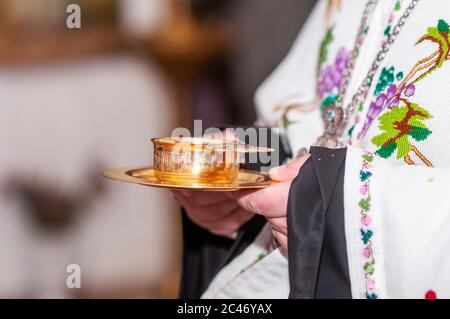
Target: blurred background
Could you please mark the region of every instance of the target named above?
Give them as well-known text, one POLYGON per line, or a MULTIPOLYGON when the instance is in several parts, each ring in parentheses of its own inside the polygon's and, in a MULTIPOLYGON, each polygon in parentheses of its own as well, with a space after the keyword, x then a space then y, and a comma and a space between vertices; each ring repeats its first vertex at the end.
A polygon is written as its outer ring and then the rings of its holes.
POLYGON ((255 120, 253 94, 256 88, 284 57, 316 0, 9 0, 0 0, 0 145, 3 150, 0 154, 0 298, 173 298, 177 296, 181 252, 179 210, 167 191, 113 183, 101 179, 98 174, 104 167, 149 166, 152 162, 151 137, 168 135, 177 126, 191 127, 194 119, 202 119, 204 126, 227 124, 251 125, 255 120), (81 289, 67 289, 66 284, 66 266, 77 263, 81 268, 81 289), (81 6, 81 29, 68 29, 66 8, 71 2, 81 6))

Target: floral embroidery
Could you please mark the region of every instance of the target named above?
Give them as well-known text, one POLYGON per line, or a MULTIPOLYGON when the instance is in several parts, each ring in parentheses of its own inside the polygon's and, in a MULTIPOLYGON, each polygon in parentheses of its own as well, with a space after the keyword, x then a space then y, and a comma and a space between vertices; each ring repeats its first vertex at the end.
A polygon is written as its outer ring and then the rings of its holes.
POLYGON ((351 51, 347 50, 343 47, 338 51, 334 62, 322 68, 319 72, 317 91, 318 96, 325 99, 322 102, 327 104, 331 103, 335 100, 343 79, 345 70, 348 63, 351 58, 351 51))
POLYGON ((384 33, 385 39, 384 39, 382 44, 384 45, 388 39, 392 31, 393 26, 395 19, 395 15, 398 14, 402 7, 403 1, 405 0, 398 0, 394 3, 394 7, 389 17, 388 24, 385 29, 384 33))
POLYGON ((329 0, 325 19, 326 25, 326 32, 320 46, 318 64, 317 62, 318 77, 318 87, 317 92, 321 91, 314 100, 306 103, 286 103, 295 97, 299 97, 299 93, 284 99, 276 105, 274 111, 277 112, 281 112, 279 123, 286 129, 292 125, 297 124, 297 121, 290 120, 288 115, 291 111, 304 112, 308 112, 314 110, 320 105, 321 107, 321 112, 326 106, 333 105, 337 97, 337 88, 333 94, 328 94, 336 87, 336 83, 340 84, 343 70, 337 72, 335 68, 342 68, 342 63, 345 68, 348 58, 345 62, 346 57, 344 57, 338 53, 335 64, 324 68, 329 58, 329 46, 334 40, 334 26, 331 26, 331 19, 335 12, 341 9, 342 4, 342 0, 329 0), (339 62, 339 66, 335 65, 339 62))
POLYGON ((405 158, 411 150, 429 166, 432 165, 415 146, 411 144, 410 138, 418 142, 425 140, 432 133, 425 125, 422 121, 432 118, 429 113, 418 105, 405 100, 406 106, 393 108, 388 112, 382 115, 379 119, 380 124, 379 127, 382 131, 380 135, 373 137, 372 142, 379 147, 377 154, 384 158, 388 158, 397 150, 397 159, 405 158))
MULTIPOLYGON (((403 72, 399 72, 396 74, 394 74, 394 68, 388 69, 383 68, 381 76, 374 94, 377 96, 389 85, 393 83, 396 78, 399 82, 403 77, 403 72)), ((388 40, 390 35, 392 31, 393 24, 395 20, 395 15, 401 10, 402 2, 405 0, 397 0, 391 13, 389 17, 388 24, 385 29, 384 33, 384 37, 381 44, 381 47, 385 45, 388 40)), ((354 124, 348 132, 348 138, 347 143, 352 146, 352 139, 356 125, 361 121, 361 114, 364 110, 364 102, 361 102, 357 108, 357 112, 354 119, 354 124)), ((363 131, 369 128, 376 116, 374 118, 370 118, 364 125, 363 131)), ((369 93, 369 89, 366 89, 363 95, 365 100, 369 93)), ((365 31, 367 33, 369 29, 368 26, 365 31)), ((358 139, 361 134, 361 131, 358 135, 358 139)))
POLYGON ((383 132, 372 139, 372 143, 378 147, 377 154, 384 158, 389 158, 396 152, 397 159, 402 159, 409 164, 415 164, 410 156, 411 151, 427 166, 434 166, 418 149, 413 143, 425 141, 432 133, 423 122, 432 118, 431 114, 419 105, 411 101, 416 91, 416 83, 424 79, 443 65, 445 61, 450 60, 450 26, 445 20, 439 20, 436 27, 428 28, 427 33, 417 41, 416 45, 428 41, 438 45, 438 49, 431 55, 415 64, 411 71, 406 75, 402 72, 396 72, 395 67, 383 68, 374 91, 374 99, 370 104, 363 127, 358 135, 358 139, 364 138, 376 118, 379 122, 379 129, 383 132), (388 110, 383 115, 379 116, 384 110, 388 110))
POLYGON ((318 66, 318 69, 320 69, 326 61, 327 61, 329 52, 328 48, 334 39, 333 32, 333 27, 329 27, 327 31, 325 36, 321 43, 320 50, 318 66))
POLYGON ((361 171, 360 172, 360 179, 361 185, 359 190, 361 197, 359 203, 361 218, 361 239, 364 245, 362 255, 365 261, 363 268, 365 279, 365 293, 367 299, 377 299, 378 297, 375 291, 376 289, 376 283, 374 278, 375 268, 375 260, 372 245, 372 241, 374 234, 373 230, 371 229, 372 219, 370 215, 371 204, 370 185, 370 180, 373 175, 371 171, 375 156, 371 153, 367 152, 362 157, 363 162, 361 171))
MULTIPOLYGON (((347 66, 352 56, 352 51, 346 50, 345 47, 341 47, 338 52, 333 63, 326 66, 319 70, 318 81, 317 83, 316 94, 321 101, 320 106, 320 112, 323 114, 326 109, 329 117, 333 115, 332 108, 338 97, 339 92, 347 66)), ((349 129, 348 134, 350 137, 353 133, 354 127, 349 129)))

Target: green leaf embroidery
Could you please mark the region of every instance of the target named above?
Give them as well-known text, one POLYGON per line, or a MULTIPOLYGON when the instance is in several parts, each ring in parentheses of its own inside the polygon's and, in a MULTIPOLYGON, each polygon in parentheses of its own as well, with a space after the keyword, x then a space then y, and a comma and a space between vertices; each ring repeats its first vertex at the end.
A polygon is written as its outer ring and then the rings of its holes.
POLYGON ((410 137, 417 141, 423 141, 432 133, 422 121, 432 118, 429 112, 424 109, 417 104, 413 104, 413 103, 405 106, 393 108, 379 117, 379 127, 382 133, 372 138, 372 143, 380 148, 375 152, 383 158, 388 158, 392 156, 395 151, 397 151, 397 159, 400 159, 406 156, 411 150, 411 144, 409 138, 410 137))
POLYGON ((322 111, 328 106, 332 106, 336 101, 338 99, 338 95, 335 94, 327 96, 324 100, 323 100, 321 104, 320 109, 322 111))
MULTIPOLYGON (((421 113, 416 115, 410 120, 416 120, 420 121, 428 119, 431 119, 433 116, 426 110, 415 103, 413 103, 412 105, 411 103, 411 108, 418 113, 421 113)), ((424 124, 420 124, 424 126, 420 126, 425 128, 424 124)))
POLYGON ((334 40, 333 31, 333 27, 330 27, 327 31, 325 36, 321 44, 320 51, 319 60, 318 64, 319 68, 321 68, 328 58, 328 47, 332 42, 334 40))
MULTIPOLYGON (((409 108, 405 107, 399 107, 393 108, 379 117, 379 126, 380 130, 384 131, 388 135, 384 137, 394 138, 400 131, 395 124, 401 122, 406 116, 409 108)), ((384 145, 386 141, 383 143, 384 145)), ((382 145, 377 145, 380 146, 382 145)))
POLYGON ((416 80, 416 82, 422 80, 430 74, 440 68, 444 63, 447 59, 450 50, 449 46, 450 34, 449 29, 449 25, 446 21, 442 19, 438 21, 437 27, 432 27, 428 28, 427 33, 419 39, 416 43, 417 45, 425 41, 429 41, 435 43, 439 45, 439 55, 437 60, 434 65, 430 67, 427 71, 416 80))
MULTIPOLYGON (((380 134, 372 138, 372 143, 380 148, 375 153, 384 158, 389 158, 396 152, 397 160, 405 157, 412 149, 411 139, 417 142, 426 140, 432 133, 427 127, 424 121, 432 118, 431 114, 417 104, 404 101, 406 105, 402 107, 395 107, 378 117, 380 134)), ((440 68, 448 59, 450 52, 450 24, 446 21, 441 19, 437 22, 436 27, 429 27, 426 33, 414 44, 417 45, 427 41, 440 46, 434 54, 438 54, 431 65, 428 64, 426 71, 413 81, 416 82, 421 81, 429 75, 440 68)), ((375 89, 374 95, 377 96, 383 92, 389 85, 393 84, 395 69, 394 67, 382 69, 380 77, 375 89)), ((399 81, 404 78, 403 72, 398 72, 395 77, 399 81)), ((395 9, 399 10, 401 6, 401 2, 397 0, 395 9)), ((423 61, 430 62, 432 55, 423 61)))
POLYGON ((445 20, 441 19, 438 22, 437 28, 439 32, 448 33, 450 32, 450 28, 448 23, 445 20))
POLYGON ((348 131, 348 136, 351 137, 353 136, 354 128, 355 130, 355 125, 353 125, 348 131))
POLYGON ((360 208, 364 211, 366 212, 370 211, 370 205, 371 207, 370 198, 365 198, 367 199, 361 199, 359 203, 360 208))
POLYGON ((260 253, 257 257, 257 261, 260 261, 266 257, 268 255, 265 253, 260 253))
POLYGON ((373 275, 375 271, 375 266, 371 261, 370 263, 366 263, 364 266, 364 269, 369 275, 373 275))
POLYGON ((370 163, 372 163, 374 159, 374 157, 371 153, 370 155, 363 155, 362 158, 366 161, 370 163))
POLYGON ((389 158, 395 151, 397 147, 396 143, 392 143, 386 146, 381 146, 381 148, 375 152, 381 157, 384 158, 389 158))
POLYGON ((396 140, 397 150, 397 159, 400 159, 404 157, 409 153, 411 149, 411 145, 409 142, 407 135, 403 135, 396 140))
POLYGON ((362 239, 364 244, 367 245, 371 238, 372 238, 373 234, 374 233, 370 230, 367 231, 361 230, 362 239))
POLYGON ((377 96, 386 89, 389 85, 393 84, 393 83, 395 79, 395 69, 393 66, 389 68, 383 68, 381 72, 380 77, 377 83, 374 93, 375 96, 377 96))
POLYGON ((360 174, 360 178, 361 182, 365 182, 366 180, 372 176, 372 173, 367 171, 361 171, 360 174))
POLYGON ((288 118, 287 113, 284 117, 283 115, 283 125, 285 129, 286 129, 292 125, 297 124, 297 121, 293 121, 288 118))
POLYGON ((359 104, 358 111, 358 112, 362 112, 364 109, 364 102, 362 102, 359 104))
POLYGON ((367 274, 372 275, 374 274, 375 270, 375 260, 371 260, 373 261, 368 262, 364 265, 364 269, 367 274))
POLYGON ((432 132, 428 128, 424 128, 416 126, 411 126, 412 131, 407 134, 417 141, 422 141, 427 139, 428 137, 432 132))

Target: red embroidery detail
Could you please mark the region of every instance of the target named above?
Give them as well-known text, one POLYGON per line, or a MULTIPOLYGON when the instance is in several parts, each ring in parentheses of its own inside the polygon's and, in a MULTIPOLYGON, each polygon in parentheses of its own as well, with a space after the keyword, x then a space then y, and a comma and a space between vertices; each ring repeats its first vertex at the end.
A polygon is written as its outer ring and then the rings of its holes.
POLYGON ((437 299, 437 295, 436 294, 433 290, 429 290, 426 294, 425 297, 426 299, 433 300, 437 299))

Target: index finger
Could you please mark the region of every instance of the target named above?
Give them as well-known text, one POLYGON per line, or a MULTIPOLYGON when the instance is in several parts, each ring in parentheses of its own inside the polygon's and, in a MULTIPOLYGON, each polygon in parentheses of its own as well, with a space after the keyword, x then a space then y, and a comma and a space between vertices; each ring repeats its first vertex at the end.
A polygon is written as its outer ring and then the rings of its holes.
POLYGON ((308 159, 309 155, 302 157, 292 161, 288 164, 271 169, 269 173, 271 179, 275 181, 283 182, 288 181, 292 181, 298 174, 301 168, 308 159))

